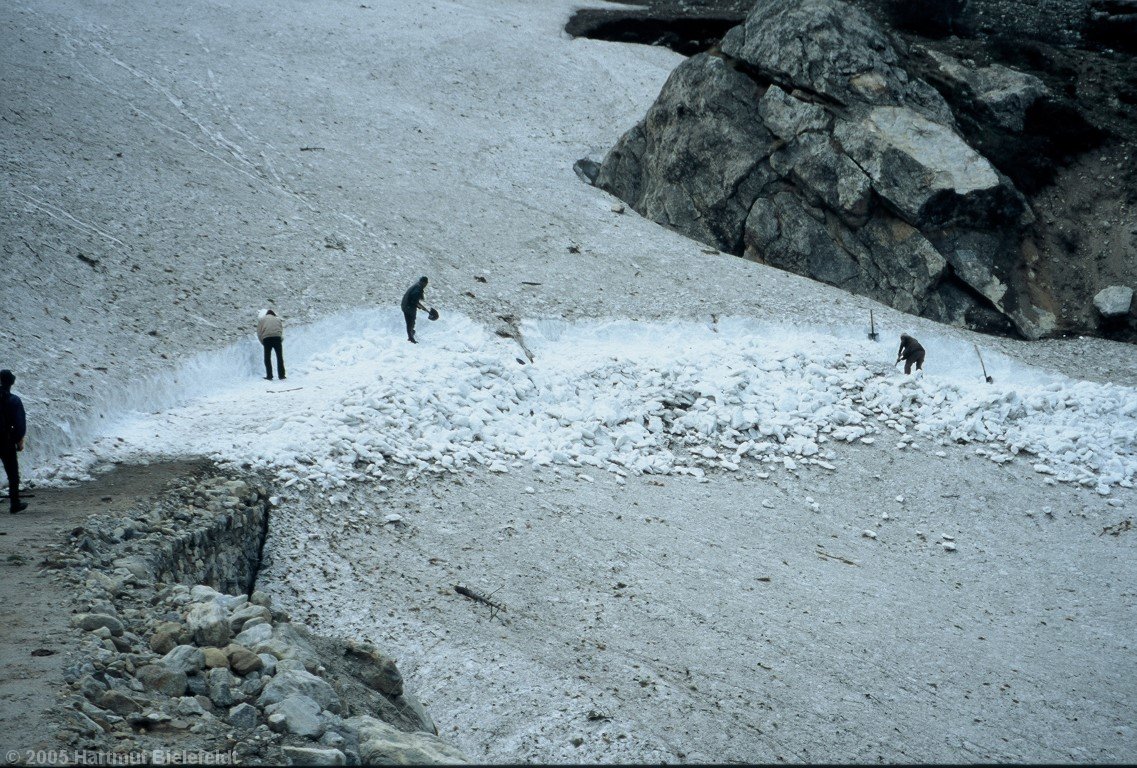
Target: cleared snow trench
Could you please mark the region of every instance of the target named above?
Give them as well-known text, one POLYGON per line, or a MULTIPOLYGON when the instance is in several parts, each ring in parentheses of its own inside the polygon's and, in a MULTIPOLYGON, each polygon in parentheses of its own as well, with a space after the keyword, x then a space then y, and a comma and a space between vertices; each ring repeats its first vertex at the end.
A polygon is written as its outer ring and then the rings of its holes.
POLYGON ((613 472, 703 475, 708 470, 735 471, 744 459, 783 467, 840 464, 839 445, 894 433, 908 447, 915 436, 935 443, 968 442, 997 464, 1027 453, 1031 466, 1051 479, 1094 486, 1105 495, 1113 485, 1131 486, 1137 473, 1137 389, 1072 380, 1021 365, 990 351, 984 355, 996 384, 983 383, 969 346, 946 338, 923 338, 929 371, 909 377, 890 365, 896 350, 840 330, 765 324, 743 318, 720 319, 715 325, 688 321, 650 323, 616 320, 570 324, 550 318, 522 325, 534 364, 519 363, 519 347, 466 317, 453 315, 434 323, 420 322, 420 345, 407 344, 397 309, 347 311, 309 326, 285 329, 286 382, 262 380, 261 347, 253 338, 193 359, 169 375, 140 383, 106 407, 117 416, 82 429, 60 425, 58 445, 49 445, 32 477, 42 482, 73 481, 101 462, 199 455, 271 470, 288 488, 332 487, 389 473, 456 472, 478 467, 506 472, 510 466, 569 465, 613 472))

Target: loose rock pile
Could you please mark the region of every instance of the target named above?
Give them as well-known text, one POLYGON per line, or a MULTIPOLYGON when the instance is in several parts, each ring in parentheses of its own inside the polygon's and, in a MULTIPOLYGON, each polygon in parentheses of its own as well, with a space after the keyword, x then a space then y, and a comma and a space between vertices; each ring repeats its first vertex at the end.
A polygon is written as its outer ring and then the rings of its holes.
POLYGON ((417 763, 466 762, 460 752, 440 740, 426 710, 405 688, 394 661, 366 643, 319 637, 275 609, 265 593, 230 594, 205 584, 168 583, 169 575, 191 575, 229 589, 254 578, 257 562, 247 557, 260 551, 269 507, 265 490, 231 478, 217 477, 179 488, 160 502, 128 519, 94 516, 72 534, 73 552, 59 552, 48 560, 55 567, 69 566, 81 591, 71 623, 84 634, 80 651, 64 672, 69 687, 58 738, 70 748, 132 754, 179 749, 214 754, 246 764, 350 765, 364 763, 417 763))

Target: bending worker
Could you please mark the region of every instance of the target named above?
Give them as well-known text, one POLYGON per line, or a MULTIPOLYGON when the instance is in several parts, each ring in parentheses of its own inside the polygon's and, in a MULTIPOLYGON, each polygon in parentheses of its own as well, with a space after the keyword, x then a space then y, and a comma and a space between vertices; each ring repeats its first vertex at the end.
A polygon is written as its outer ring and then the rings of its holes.
POLYGON ((917 370, 922 370, 922 365, 925 358, 925 350, 916 339, 906 334, 901 334, 897 361, 898 363, 902 358, 905 362, 904 374, 910 374, 914 363, 917 370))

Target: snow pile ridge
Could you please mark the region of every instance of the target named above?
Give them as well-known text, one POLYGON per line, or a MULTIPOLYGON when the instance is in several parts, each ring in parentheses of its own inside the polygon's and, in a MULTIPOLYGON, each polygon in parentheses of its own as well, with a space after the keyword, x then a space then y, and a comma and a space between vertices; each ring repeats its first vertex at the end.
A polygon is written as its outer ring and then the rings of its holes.
MULTIPOLYGON (((660 323, 608 320, 571 324, 545 317, 521 326, 536 362, 524 365, 519 345, 456 313, 423 328, 419 345, 407 345, 398 313, 390 310, 356 310, 286 333, 286 359, 292 376, 285 382, 256 381, 257 356, 245 346, 222 353, 198 364, 193 380, 224 374, 231 383, 165 412, 121 423, 94 446, 95 459, 129 460, 130 456, 203 454, 273 470, 286 486, 334 488, 356 480, 382 481, 395 466, 410 474, 455 472, 477 467, 503 472, 521 465, 593 467, 623 476, 643 473, 704 475, 708 471, 736 471, 745 460, 791 470, 808 465, 835 470, 841 443, 871 443, 883 434, 895 434, 898 449, 913 449, 916 438, 939 444, 975 443, 977 452, 1001 464, 1023 454, 1047 480, 1088 484, 1107 494, 1112 486, 1131 486, 1137 473, 1137 394, 1131 388, 1062 379, 988 354, 999 373, 994 385, 986 384, 950 341, 928 337, 929 372, 907 377, 891 366, 894 349, 824 329, 758 323, 744 318, 660 323)), ((61 476, 79 469, 62 461, 55 471, 61 476)))

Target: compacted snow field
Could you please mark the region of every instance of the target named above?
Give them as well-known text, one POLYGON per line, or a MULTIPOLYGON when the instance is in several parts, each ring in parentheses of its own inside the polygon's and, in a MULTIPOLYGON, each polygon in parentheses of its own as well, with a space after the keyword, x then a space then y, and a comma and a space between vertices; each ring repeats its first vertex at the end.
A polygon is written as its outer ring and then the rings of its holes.
MULTIPOLYGON (((1128 387, 1075 381, 988 354, 989 385, 975 364, 909 376, 888 365, 893 349, 813 328, 777 327, 734 318, 707 324, 545 320, 522 324, 524 347, 457 315, 424 327, 417 346, 405 342, 398 311, 362 310, 290 332, 287 381, 264 382, 250 341, 188 363, 180 379, 214 386, 153 413, 124 414, 89 450, 63 458, 50 470, 72 478, 99 464, 189 454, 273 472, 278 490, 267 565, 258 581, 295 614, 321 630, 366 637, 397 653, 446 734, 475 758, 493 761, 998 760, 1115 759, 1131 750, 1132 676, 1126 674, 1136 606, 1131 538, 1117 527, 1131 517, 1137 457, 1137 392, 1128 387), (500 613, 456 596, 459 582, 506 606, 500 613)), ((951 338, 925 338, 932 360, 963 356, 951 338)))
POLYGON ((659 48, 568 39, 569 0, 475 0, 255 3, 30 0, 0 5, 0 138, 4 151, 0 366, 14 368, 32 427, 22 467, 35 484, 89 479, 107 464, 200 454, 276 477, 277 495, 261 588, 319 631, 369 638, 392 655, 446 737, 475 759, 493 762, 812 761, 1137 761, 1136 591, 1137 348, 1087 338, 1028 344, 945 328, 807 280, 711 251, 626 211, 571 172, 576 158, 598 157, 645 112, 680 56, 659 48), (284 317, 287 381, 265 382, 252 329, 259 309, 271 305, 284 317), (419 322, 420 345, 406 344, 396 301, 421 273, 443 319, 419 322), (907 330, 928 348, 927 372, 907 377, 892 365, 899 333, 907 330), (494 611, 453 591, 459 582, 505 607, 494 611), (994 383, 984 383, 973 345, 978 343, 994 383), (865 339, 870 308, 882 341, 865 339))

